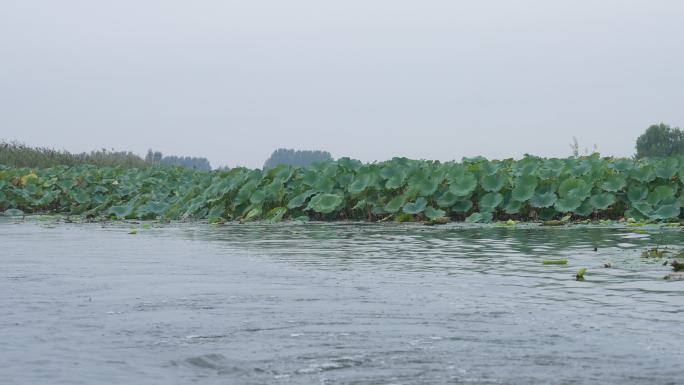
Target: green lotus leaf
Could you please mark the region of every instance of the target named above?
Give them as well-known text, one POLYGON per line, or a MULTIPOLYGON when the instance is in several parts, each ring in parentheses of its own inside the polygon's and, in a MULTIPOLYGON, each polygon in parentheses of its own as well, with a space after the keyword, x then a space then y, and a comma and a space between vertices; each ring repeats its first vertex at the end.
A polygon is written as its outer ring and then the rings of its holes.
POLYGON ((609 163, 608 162, 608 167, 609 167, 619 172, 625 172, 630 171, 635 167, 635 163, 632 159, 622 158, 620 159, 616 159, 609 163))
POLYGON ((425 207, 424 214, 427 218, 432 219, 443 217, 444 217, 445 213, 445 211, 440 209, 436 209, 431 206, 425 207))
POLYGON ((363 199, 361 200, 360 200, 351 208, 354 210, 358 210, 366 208, 368 205, 368 204, 367 200, 363 199))
MULTIPOLYGON (((217 205, 213 207, 207 212, 206 217, 210 222, 214 222, 221 219, 223 216, 225 212, 225 207, 222 205, 217 205)), ((141 218, 147 217, 150 213, 143 213, 142 214, 140 210, 138 210, 138 216, 141 218)))
POLYGON ((573 164, 570 168, 571 174, 577 177, 586 175, 587 174, 592 170, 592 163, 587 160, 581 160, 573 164))
POLYGON ((70 197, 75 200, 78 204, 84 204, 89 203, 91 202, 90 195, 84 190, 80 189, 76 189, 69 192, 70 197))
POLYGON ((471 200, 467 199, 462 199, 457 201, 451 206, 451 210, 454 212, 459 213, 465 213, 469 211, 473 206, 473 204, 471 200))
POLYGON ((316 185, 320 178, 320 175, 313 169, 306 169, 303 173, 303 175, 301 181, 304 184, 312 187, 316 185))
POLYGON ((454 194, 451 191, 447 190, 439 196, 436 201, 438 207, 443 208, 448 208, 454 205, 460 198, 460 197, 454 194))
POLYGON ((145 215, 151 213, 160 216, 164 215, 169 209, 170 205, 166 203, 157 201, 151 201, 139 207, 138 212, 139 215, 145 215))
POLYGON ((347 188, 351 185, 354 180, 354 176, 352 174, 348 173, 342 173, 337 175, 334 179, 337 184, 343 188, 347 188))
POLYGON ((485 175, 481 180, 481 185, 484 190, 488 192, 499 192, 507 182, 509 180, 505 174, 493 174, 491 175, 485 175))
POLYGON ((6 216, 24 216, 25 214, 22 210, 11 208, 13 209, 8 209, 3 212, 3 215, 6 216))
POLYGON ((574 210, 573 211, 574 214, 585 217, 588 216, 594 212, 594 209, 592 205, 589 201, 590 200, 585 200, 579 207, 574 210))
POLYGON ((109 208, 108 213, 109 215, 113 215, 117 217, 118 218, 127 218, 133 215, 133 207, 130 205, 117 205, 109 208))
POLYGON ((478 223, 482 222, 484 223, 491 222, 493 216, 491 212, 486 212, 482 213, 480 212, 476 212, 467 217, 466 217, 465 221, 468 223, 478 223))
POLYGON ((565 167, 565 164, 562 160, 555 158, 544 160, 542 165, 539 169, 537 173, 539 177, 544 180, 555 178, 559 177, 565 167))
POLYGON ((452 179, 450 181, 450 192, 457 196, 462 197, 469 196, 474 191, 477 186, 478 182, 474 175, 470 174, 466 174, 461 177, 452 179))
POLYGON ((583 201, 575 197, 566 197, 558 199, 554 205, 554 207, 557 211, 561 213, 565 213, 572 212, 578 208, 579 208, 583 201))
POLYGON ((668 180, 673 178, 679 169, 679 161, 675 158, 665 158, 667 159, 660 160, 657 164, 655 168, 655 175, 659 178, 668 180))
POLYGON ((390 179, 395 178, 403 180, 407 176, 404 167, 398 166, 388 166, 383 168, 379 170, 379 175, 386 180, 390 179))
POLYGON ((363 164, 361 161, 355 159, 351 159, 348 157, 343 157, 339 159, 338 160, 338 165, 341 167, 351 171, 357 171, 362 168, 363 164))
POLYGON ((653 219, 658 219, 662 220, 679 217, 681 209, 681 204, 678 200, 670 204, 664 205, 657 208, 650 216, 653 219))
POLYGON ((481 170, 483 175, 488 176, 496 174, 501 168, 502 166, 502 162, 498 161, 486 161, 481 164, 481 170))
POLYGON ((251 181, 244 184, 239 190, 232 202, 232 206, 236 207, 243 204, 248 202, 251 196, 254 192, 258 184, 258 181, 251 181))
POLYGON ((419 197, 415 202, 411 202, 407 203, 403 206, 403 212, 407 214, 417 214, 423 212, 425 209, 427 204, 427 200, 423 197, 419 197))
POLYGON ((536 180, 536 174, 538 169, 540 165, 539 162, 539 158, 532 156, 527 156, 515 163, 513 168, 516 174, 522 176, 535 176, 536 180))
POLYGON ((266 219, 267 219, 272 222, 278 222, 282 221, 283 217, 287 212, 287 208, 283 207, 276 207, 272 209, 266 214, 266 219))
POLYGON ((553 192, 547 192, 541 193, 537 192, 530 200, 530 206, 537 208, 545 208, 553 206, 558 199, 557 195, 553 192))
POLYGON ((573 195, 579 197, 583 196, 585 197, 589 195, 591 191, 591 188, 584 179, 576 178, 568 178, 561 183, 558 188, 558 193, 560 197, 565 197, 571 195, 571 191, 574 191, 573 195))
POLYGON ((344 197, 336 194, 325 193, 321 193, 312 198, 310 205, 313 210, 320 213, 324 214, 328 214, 334 211, 340 207, 344 200, 344 197))
POLYGON ((503 194, 490 192, 482 196, 479 202, 479 206, 481 210, 486 211, 491 211, 500 205, 503 201, 503 194))
POLYGON ((438 181, 433 178, 424 178, 420 177, 412 180, 409 185, 412 191, 418 196, 429 196, 433 194, 437 189, 438 185, 438 181))
POLYGON ((266 198, 266 194, 261 190, 257 190, 252 193, 252 194, 249 199, 250 203, 254 205, 258 205, 262 203, 265 199, 266 198))
POLYGON ((647 198, 649 194, 648 188, 643 185, 630 185, 628 189, 627 194, 628 199, 632 202, 638 202, 643 200, 647 198))
POLYGON ((392 199, 385 205, 384 210, 389 213, 395 213, 399 211, 404 205, 406 203, 406 199, 404 195, 400 195, 396 196, 392 199))
POLYGON ((523 204, 522 202, 512 199, 510 199, 506 205, 505 203, 504 210, 507 214, 518 214, 522 208, 523 204))
POLYGON ((643 215, 650 218, 654 213, 654 209, 653 208, 648 202, 644 201, 640 201, 636 202, 633 202, 631 207, 635 209, 643 215))
POLYGON ((589 200, 589 202, 594 209, 604 210, 616 202, 616 198, 614 194, 606 192, 607 193, 600 193, 593 196, 589 200))
POLYGON ((536 176, 530 175, 524 175, 517 178, 515 182, 515 186, 512 191, 512 198, 517 201, 524 202, 528 200, 533 196, 537 186, 537 180, 536 176))
POLYGON ((601 188, 606 191, 612 192, 616 192, 621 190, 625 187, 627 180, 626 175, 622 174, 616 174, 608 176, 601 185, 601 188))
POLYGON ((405 181, 405 176, 396 176, 387 180, 385 184, 385 188, 390 190, 399 188, 403 186, 405 181))
POLYGON ((289 209, 294 209, 303 206, 307 199, 316 193, 316 190, 308 190, 298 195, 293 198, 288 202, 287 207, 289 209))
POLYGON ((334 178, 332 177, 326 177, 319 180, 316 184, 315 182, 314 186, 319 192, 330 193, 335 188, 336 182, 334 178))
POLYGON ((652 205, 658 205, 661 201, 675 197, 676 191, 671 187, 666 185, 662 185, 654 188, 654 190, 649 193, 646 199, 647 202, 652 205))
POLYGON ((259 205, 259 207, 255 207, 251 208, 248 209, 245 215, 241 218, 240 223, 244 223, 258 218, 262 213, 262 209, 259 205))
POLYGON ((364 175, 357 176, 355 180, 349 185, 348 191, 352 194, 356 195, 361 193, 367 188, 368 188, 372 180, 371 176, 368 174, 362 174, 364 175))
POLYGON ((656 177, 656 175, 653 166, 649 165, 641 165, 641 166, 631 171, 630 177, 636 180, 641 182, 646 183, 653 181, 656 177))

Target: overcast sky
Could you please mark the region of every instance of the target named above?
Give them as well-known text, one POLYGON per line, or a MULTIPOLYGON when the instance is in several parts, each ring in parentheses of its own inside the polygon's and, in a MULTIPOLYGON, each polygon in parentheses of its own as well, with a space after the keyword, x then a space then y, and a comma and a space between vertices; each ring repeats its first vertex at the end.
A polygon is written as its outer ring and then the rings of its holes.
POLYGON ((334 157, 348 156, 366 161, 383 160, 396 156, 448 160, 479 154, 492 158, 519 157, 526 152, 546 156, 568 156, 573 135, 577 137, 581 148, 597 146, 602 155, 633 155, 635 138, 650 124, 660 122, 684 127, 684 0, 522 0, 457 1, 453 0, 336 0, 190 0, 81 0, 0 0, 0 138, 80 152, 104 147, 144 154, 150 146, 167 154, 206 156, 214 165, 259 167, 276 147, 329 150, 334 157))

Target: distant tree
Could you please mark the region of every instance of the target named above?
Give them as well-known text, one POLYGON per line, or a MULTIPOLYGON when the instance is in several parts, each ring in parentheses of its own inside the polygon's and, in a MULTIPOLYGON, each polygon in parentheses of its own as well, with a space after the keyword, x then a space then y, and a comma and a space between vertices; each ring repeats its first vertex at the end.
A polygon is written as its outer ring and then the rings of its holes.
POLYGON ((665 157, 673 155, 684 155, 684 132, 678 128, 671 128, 668 124, 661 123, 656 125, 651 125, 636 141, 636 158, 651 157, 665 157))
POLYGON ((212 169, 208 159, 201 157, 185 157, 170 155, 172 156, 165 156, 160 152, 149 149, 145 158, 147 162, 153 165, 173 167, 182 167, 190 169, 195 169, 203 171, 209 171, 212 169))
POLYGON ((170 156, 166 156, 161 159, 161 166, 170 166, 175 167, 177 166, 191 169, 195 169, 203 171, 211 171, 211 166, 209 162, 206 158, 198 157, 188 157, 170 156))
POLYGON ((328 160, 332 160, 331 154, 326 151, 297 150, 280 148, 274 151, 270 157, 266 161, 264 165, 264 169, 274 168, 275 167, 282 164, 296 166, 307 166, 314 162, 328 160))

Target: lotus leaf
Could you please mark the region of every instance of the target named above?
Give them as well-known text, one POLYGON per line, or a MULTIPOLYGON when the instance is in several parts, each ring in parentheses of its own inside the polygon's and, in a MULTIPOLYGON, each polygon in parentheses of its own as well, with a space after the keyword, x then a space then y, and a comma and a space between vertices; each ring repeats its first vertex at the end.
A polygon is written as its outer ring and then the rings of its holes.
POLYGON ((423 197, 419 197, 415 202, 411 202, 407 203, 403 206, 403 212, 407 214, 418 214, 424 211, 426 207, 427 203, 426 199, 423 197))
POLYGON ((537 186, 537 178, 532 175, 524 175, 517 178, 515 182, 515 186, 512 191, 512 198, 517 201, 524 202, 528 200, 533 196, 537 186))
POLYGON ((648 188, 643 185, 632 185, 628 187, 627 196, 632 203, 641 201, 647 198, 649 194, 648 188))
POLYGON ((654 190, 649 193, 646 199, 647 202, 652 205, 658 205, 661 201, 675 197, 676 191, 671 187, 666 185, 662 185, 654 188, 654 190))
POLYGON ((368 174, 363 174, 355 179, 349 186, 348 191, 352 194, 356 195, 362 193, 370 184, 372 180, 371 176, 368 174))
POLYGON ((505 174, 492 174, 490 175, 485 175, 481 180, 481 185, 484 190, 488 192, 498 192, 501 190, 508 180, 505 174))
POLYGON ((288 203, 287 206, 288 209, 294 209, 303 206, 307 199, 316 193, 316 191, 314 190, 308 190, 291 199, 288 203))
POLYGON ((254 205, 258 205, 262 203, 266 197, 266 195, 263 191, 259 190, 253 192, 249 199, 250 203, 254 205))
POLYGON ((482 196, 479 202, 479 206, 481 210, 486 211, 491 211, 500 205, 503 201, 503 194, 490 192, 482 196))
POLYGON ((651 218, 662 220, 679 217, 681 209, 681 204, 679 201, 675 201, 672 203, 660 206, 657 210, 650 215, 651 218))
POLYGON ((17 209, 8 209, 3 212, 4 217, 5 216, 22 216, 26 214, 21 210, 17 209))
POLYGON ((678 171, 679 167, 679 161, 675 158, 665 158, 667 159, 660 160, 655 168, 655 175, 659 178, 668 180, 674 177, 678 171))
POLYGON ((646 183, 653 181, 656 177, 654 169, 651 165, 640 165, 640 167, 634 169, 631 173, 631 178, 641 182, 646 183))
POLYGON ((392 199, 385 205, 384 210, 389 213, 395 213, 399 211, 404 205, 406 202, 406 198, 402 195, 398 195, 400 196, 397 196, 392 199))
POLYGON ((324 214, 328 214, 334 211, 340 207, 344 200, 342 196, 336 194, 322 193, 315 196, 312 199, 309 205, 310 208, 317 212, 324 214))
POLYGON ((477 223, 481 222, 486 223, 491 222, 493 216, 491 212, 486 212, 482 213, 480 212, 476 212, 467 217, 466 217, 465 221, 469 223, 477 223))
POLYGON ((452 205, 451 210, 457 213, 465 213, 469 211, 473 206, 473 202, 467 199, 463 199, 457 201, 452 205))
POLYGON ((554 205, 558 198, 554 192, 549 192, 541 193, 537 192, 530 200, 530 206, 537 208, 543 208, 550 207, 554 205))
POLYGON ((522 208, 523 207, 523 203, 519 201, 511 199, 510 199, 508 203, 504 205, 504 211, 508 214, 518 214, 522 208))
POLYGON ((440 209, 436 209, 431 206, 427 206, 424 211, 424 215, 428 218, 432 220, 439 218, 444 217, 445 213, 445 211, 440 209))
POLYGON ((266 218, 272 222, 278 222, 282 221, 283 217, 287 212, 287 208, 283 207, 276 207, 272 209, 266 214, 266 218))
POLYGON ((627 182, 627 177, 623 174, 615 174, 607 177, 602 184, 601 187, 604 191, 615 192, 622 190, 625 186, 627 182))
POLYGON ((249 208, 245 215, 241 218, 240 222, 243 223, 256 219, 262 214, 262 208, 260 207, 256 207, 252 208, 249 208))
POLYGON ((602 210, 606 209, 610 206, 615 203, 616 199, 615 195, 611 193, 601 193, 593 196, 589 199, 589 202, 594 209, 602 210))
POLYGON ((474 191, 477 186, 477 180, 474 175, 470 174, 466 174, 461 177, 454 178, 450 180, 450 192, 457 196, 462 197, 468 196, 474 191))
POLYGON ((554 206, 557 211, 561 213, 565 213, 572 212, 581 206, 582 202, 581 200, 575 197, 564 197, 566 198, 561 198, 557 200, 554 206))

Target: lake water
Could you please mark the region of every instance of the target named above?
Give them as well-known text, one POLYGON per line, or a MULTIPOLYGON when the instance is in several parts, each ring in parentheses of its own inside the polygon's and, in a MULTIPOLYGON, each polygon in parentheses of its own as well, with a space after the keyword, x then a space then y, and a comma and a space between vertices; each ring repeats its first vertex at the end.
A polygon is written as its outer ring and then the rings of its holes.
POLYGON ((626 228, 578 226, 573 228, 444 226, 342 223, 322 224, 254 224, 240 225, 174 224, 131 232, 127 224, 68 224, 45 220, 16 220, 0 219, 0 382, 6 384, 579 384, 681 384, 684 354, 684 281, 662 280, 672 269, 661 264, 666 260, 642 258, 640 252, 656 245, 678 251, 684 247, 681 229, 648 230, 638 233, 626 228), (566 266, 542 265, 544 258, 569 260, 566 266), (574 280, 580 267, 589 268, 582 283, 574 280))

